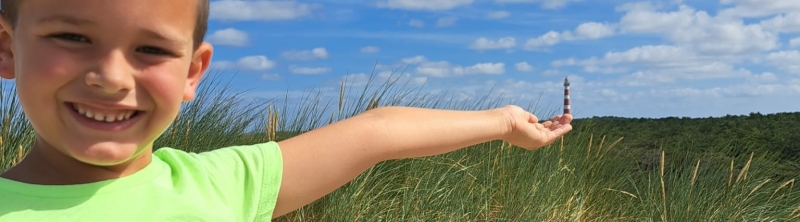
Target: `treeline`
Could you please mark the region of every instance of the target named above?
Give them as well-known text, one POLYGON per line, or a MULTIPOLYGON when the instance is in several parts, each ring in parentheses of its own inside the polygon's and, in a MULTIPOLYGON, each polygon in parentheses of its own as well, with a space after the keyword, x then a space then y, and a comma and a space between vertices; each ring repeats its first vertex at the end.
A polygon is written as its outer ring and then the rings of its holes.
POLYGON ((721 117, 691 118, 684 117, 650 118, 595 117, 583 119, 577 119, 574 124, 576 129, 589 129, 600 135, 604 135, 610 138, 624 137, 618 146, 626 152, 638 153, 643 162, 650 162, 646 154, 650 151, 664 150, 671 153, 686 156, 686 161, 699 157, 748 157, 752 152, 756 156, 774 161, 776 165, 776 172, 788 176, 797 176, 800 169, 800 112, 770 114, 752 113, 748 115, 729 115, 721 117))

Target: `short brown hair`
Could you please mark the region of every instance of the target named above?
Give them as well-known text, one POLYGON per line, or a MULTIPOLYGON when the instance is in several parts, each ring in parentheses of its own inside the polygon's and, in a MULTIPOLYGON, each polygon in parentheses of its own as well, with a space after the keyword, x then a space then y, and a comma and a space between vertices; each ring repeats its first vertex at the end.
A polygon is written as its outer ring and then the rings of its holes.
MULTIPOLYGON (((209 7, 209 0, 199 0, 198 4, 198 8, 195 27, 193 37, 193 46, 196 50, 204 40, 208 27, 209 7)), ((8 21, 11 24, 12 28, 16 27, 16 23, 18 15, 18 8, 22 0, 0 0, 0 13, 4 19, 8 21)))

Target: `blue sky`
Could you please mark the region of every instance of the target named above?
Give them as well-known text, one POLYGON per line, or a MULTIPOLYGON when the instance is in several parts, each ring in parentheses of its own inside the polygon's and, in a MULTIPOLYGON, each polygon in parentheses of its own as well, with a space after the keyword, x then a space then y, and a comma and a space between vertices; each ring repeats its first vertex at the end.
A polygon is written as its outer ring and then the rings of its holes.
POLYGON ((247 96, 266 99, 288 95, 293 98, 316 89, 333 98, 338 96, 338 85, 344 78, 356 86, 375 70, 378 80, 387 78, 392 70, 406 70, 394 76, 428 92, 450 91, 460 98, 478 98, 488 95, 513 101, 529 101, 543 96, 541 103, 555 105, 561 103, 564 77, 570 77, 573 112, 576 117, 607 116, 642 117, 686 116, 696 117, 800 111, 800 5, 794 0, 721 0, 717 1, 679 0, 628 1, 618 0, 592 1, 584 0, 338 0, 292 1, 223 0, 212 1, 210 27, 207 40, 216 46, 212 68, 222 74, 232 76, 236 90, 250 90, 247 96))

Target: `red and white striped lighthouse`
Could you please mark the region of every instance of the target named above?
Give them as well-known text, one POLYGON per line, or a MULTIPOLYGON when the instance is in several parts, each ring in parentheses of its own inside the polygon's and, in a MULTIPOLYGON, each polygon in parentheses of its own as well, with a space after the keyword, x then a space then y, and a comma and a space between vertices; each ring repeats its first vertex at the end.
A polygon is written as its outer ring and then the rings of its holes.
POLYGON ((568 78, 565 78, 564 83, 564 114, 571 114, 570 100, 569 91, 570 82, 569 82, 568 78))

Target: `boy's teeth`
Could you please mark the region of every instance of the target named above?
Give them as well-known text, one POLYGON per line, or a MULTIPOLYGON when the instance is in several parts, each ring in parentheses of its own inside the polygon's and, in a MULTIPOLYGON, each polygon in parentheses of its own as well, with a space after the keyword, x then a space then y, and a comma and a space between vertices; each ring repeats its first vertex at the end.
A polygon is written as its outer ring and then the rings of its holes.
POLYGON ((134 110, 113 113, 95 113, 77 104, 73 104, 73 108, 79 113, 89 118, 93 119, 97 121, 111 122, 125 120, 129 119, 135 112, 134 110))

